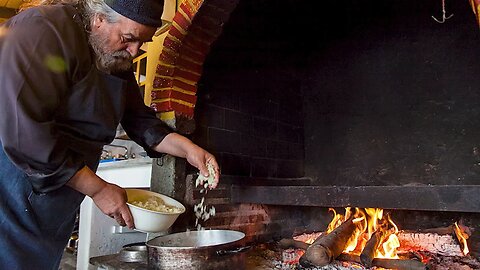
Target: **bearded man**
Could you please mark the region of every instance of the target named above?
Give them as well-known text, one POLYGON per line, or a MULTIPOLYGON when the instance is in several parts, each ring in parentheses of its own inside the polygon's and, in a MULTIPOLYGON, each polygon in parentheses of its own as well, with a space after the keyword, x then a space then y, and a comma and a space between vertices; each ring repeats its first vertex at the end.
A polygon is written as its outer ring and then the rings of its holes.
POLYGON ((185 158, 203 174, 209 175, 205 163, 211 163, 217 172, 215 186, 218 182, 218 165, 213 156, 186 138, 169 130, 143 102, 131 68, 132 61, 143 43, 151 40, 156 30, 162 23, 163 0, 84 0, 55 3, 49 0, 33 4, 0 26, 0 221, 0 269, 58 269, 63 250, 70 236, 78 208, 85 195, 90 196, 102 212, 116 220, 120 225, 134 228, 134 221, 126 204, 126 193, 122 188, 104 181, 95 174, 103 146, 114 139, 117 126, 120 122, 130 138, 145 148, 148 154, 153 157, 166 153, 185 158))

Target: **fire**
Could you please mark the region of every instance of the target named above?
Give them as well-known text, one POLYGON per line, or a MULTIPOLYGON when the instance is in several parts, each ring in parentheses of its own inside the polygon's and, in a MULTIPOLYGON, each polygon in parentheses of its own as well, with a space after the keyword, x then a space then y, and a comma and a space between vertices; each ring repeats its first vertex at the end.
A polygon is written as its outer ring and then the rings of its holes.
POLYGON ((396 251, 399 246, 400 248, 400 243, 397 236, 394 234, 390 234, 387 239, 381 246, 382 250, 383 248, 383 252, 379 249, 377 249, 375 258, 384 258, 397 259, 399 258, 396 251))
POLYGON ((344 250, 345 253, 360 254, 361 250, 360 251, 356 248, 359 246, 365 245, 364 242, 363 234, 367 225, 367 219, 365 213, 358 208, 355 208, 355 212, 354 216, 353 223, 356 224, 356 228, 353 233, 349 240, 348 240, 346 248, 344 250))
POLYGON ((375 258, 383 258, 398 259, 397 250, 400 246, 400 242, 397 236, 399 231, 397 226, 392 220, 388 214, 385 219, 382 219, 382 221, 387 221, 386 226, 382 223, 380 231, 382 232, 382 241, 383 242, 376 251, 375 258), (386 228, 391 227, 388 229, 386 228))
MULTIPOLYGON (((317 238, 335 231, 333 236, 326 239, 321 239, 316 244, 314 251, 320 246, 333 249, 324 249, 330 253, 335 248, 335 256, 339 256, 339 248, 343 248, 343 260, 346 257, 357 258, 355 262, 360 261, 363 266, 368 267, 372 267, 373 258, 384 259, 396 259, 405 258, 406 252, 427 250, 421 245, 411 244, 405 236, 405 231, 399 237, 404 241, 400 249, 401 244, 398 236, 399 232, 398 226, 392 220, 389 213, 380 208, 363 208, 365 209, 347 207, 344 214, 337 213, 332 207, 328 210, 333 213, 333 217, 325 232, 306 234, 295 236, 294 240, 301 241, 310 244, 314 243, 317 238), (330 243, 333 238, 338 244, 335 246, 330 243), (400 256, 396 253, 400 250, 400 256), (345 240, 348 235, 348 241, 345 240), (340 229, 336 230, 341 225, 340 229)), ((465 256, 469 253, 467 240, 471 234, 469 228, 455 222, 455 226, 448 227, 451 231, 452 227, 460 243, 460 248, 465 256)), ((290 264, 297 263, 300 257, 305 254, 304 250, 287 249, 285 252, 284 260, 290 264)), ((422 260, 425 264, 430 258, 422 256, 422 260)), ((455 252, 459 254, 461 250, 457 249, 455 252)), ((308 254, 312 258, 314 253, 308 254)), ((422 253, 415 252, 416 256, 422 253)), ((311 249, 308 247, 307 252, 311 249)))
MULTIPOLYGON (((294 240, 301 241, 310 244, 314 243, 317 238, 325 234, 329 234, 341 225, 347 221, 350 223, 336 231, 336 236, 343 234, 343 238, 337 238, 341 245, 337 245, 336 256, 338 256, 338 247, 344 247, 343 252, 352 255, 358 256, 364 266, 370 267, 373 258, 392 259, 400 259, 397 252, 401 245, 398 235, 399 231, 398 227, 391 218, 389 213, 380 208, 367 208, 363 209, 346 207, 345 214, 336 213, 335 209, 330 208, 329 210, 334 215, 325 232, 320 232, 308 234, 304 234, 294 237, 294 240), (344 238, 351 233, 351 235, 346 243, 344 238)), ((460 243, 460 248, 465 256, 470 252, 467 244, 467 240, 471 234, 469 228, 455 222, 453 229, 460 243)), ((289 264, 298 263, 298 259, 306 252, 303 250, 288 249, 285 254, 284 261, 288 261, 289 264)), ((422 246, 409 246, 408 241, 402 245, 401 253, 409 250, 415 251, 422 246)), ((425 262, 429 259, 422 256, 422 261, 425 262)))
POLYGON ((346 213, 345 215, 337 214, 337 213, 334 208, 329 208, 329 211, 333 212, 333 218, 327 228, 326 233, 329 233, 339 226, 347 219, 346 216, 349 215, 350 215, 351 209, 350 211, 350 207, 348 207, 344 209, 346 209, 346 213))
POLYGON ((366 244, 375 232, 380 232, 380 238, 378 247, 375 253, 375 258, 383 258, 398 259, 397 248, 401 246, 397 236, 398 232, 398 228, 388 215, 384 215, 383 209, 375 208, 367 208, 363 209, 357 208, 352 212, 351 208, 347 206, 345 215, 339 214, 333 209, 329 209, 333 214, 333 218, 327 229, 327 233, 329 233, 339 226, 353 215, 353 221, 356 225, 356 228, 352 236, 348 241, 343 253, 348 253, 356 255, 360 255, 366 244))
POLYGON ((459 225, 455 221, 455 226, 454 230, 457 237, 460 242, 460 246, 461 244, 463 254, 466 255, 469 253, 469 249, 468 247, 467 240, 469 237, 469 236, 465 231, 461 229, 459 225))

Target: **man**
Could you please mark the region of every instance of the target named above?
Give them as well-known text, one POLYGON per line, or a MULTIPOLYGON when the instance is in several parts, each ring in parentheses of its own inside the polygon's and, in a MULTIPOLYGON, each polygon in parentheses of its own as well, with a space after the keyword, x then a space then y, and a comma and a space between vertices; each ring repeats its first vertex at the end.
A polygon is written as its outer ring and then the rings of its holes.
POLYGON ((83 0, 73 3, 54 3, 50 0, 43 0, 49 4, 32 5, 5 23, 0 30, 0 245, 0 269, 57 269, 64 249, 74 224, 76 212, 85 195, 90 196, 103 213, 112 217, 121 225, 133 228, 134 222, 126 204, 126 193, 122 188, 104 181, 95 174, 103 145, 110 143, 114 138, 117 125, 121 124, 131 138, 144 147, 151 157, 165 153, 185 158, 203 174, 209 175, 205 164, 211 163, 217 172, 213 189, 218 183, 218 166, 213 156, 186 138, 169 130, 142 101, 139 91, 131 70, 131 62, 142 44, 150 40, 161 23, 163 4, 162 0, 83 0))

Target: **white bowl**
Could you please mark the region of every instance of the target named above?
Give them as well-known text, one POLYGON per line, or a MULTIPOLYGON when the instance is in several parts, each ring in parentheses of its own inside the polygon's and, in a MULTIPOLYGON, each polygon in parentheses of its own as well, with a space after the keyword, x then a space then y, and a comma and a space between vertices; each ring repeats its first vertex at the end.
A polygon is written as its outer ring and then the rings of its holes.
POLYGON ((144 232, 162 232, 168 230, 173 224, 175 222, 179 215, 185 212, 185 207, 178 201, 165 195, 146 190, 138 189, 126 189, 128 200, 127 204, 132 214, 136 230, 144 232), (139 201, 145 201, 152 196, 159 197, 168 205, 176 207, 182 210, 178 213, 170 213, 154 211, 143 208, 133 205, 128 202, 139 201))

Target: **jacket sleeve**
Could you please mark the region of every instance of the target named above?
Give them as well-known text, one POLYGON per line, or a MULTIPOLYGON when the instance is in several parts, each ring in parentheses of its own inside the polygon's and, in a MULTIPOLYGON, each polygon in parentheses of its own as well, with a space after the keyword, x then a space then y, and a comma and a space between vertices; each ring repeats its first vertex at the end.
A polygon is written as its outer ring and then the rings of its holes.
POLYGON ((55 115, 56 109, 62 101, 62 97, 66 92, 71 84, 70 79, 71 61, 65 52, 69 48, 62 40, 61 35, 52 24, 40 16, 35 16, 24 20, 10 27, 0 41, 0 109, 2 113, 0 120, 0 134, 1 142, 5 152, 15 165, 24 171, 35 192, 45 193, 57 189, 63 185, 80 169, 84 166, 83 157, 71 150, 56 128, 55 115))
POLYGON ((127 80, 126 109, 121 123, 129 137, 144 148, 150 157, 161 157, 163 154, 156 152, 152 148, 160 143, 164 138, 167 135, 173 131, 162 121, 156 117, 156 113, 150 108, 145 105, 141 96, 140 91, 132 72, 127 75, 127 80))

